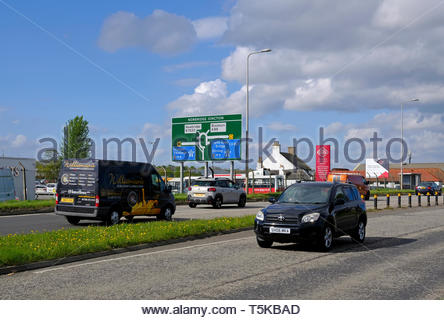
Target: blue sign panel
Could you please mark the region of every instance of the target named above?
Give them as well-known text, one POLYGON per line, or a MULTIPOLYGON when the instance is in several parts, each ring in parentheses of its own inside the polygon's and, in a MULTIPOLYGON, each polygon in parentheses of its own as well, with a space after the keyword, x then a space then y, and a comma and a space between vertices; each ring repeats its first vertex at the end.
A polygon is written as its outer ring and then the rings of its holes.
POLYGON ((196 160, 196 147, 194 146, 182 146, 180 147, 173 147, 173 161, 189 161, 196 160))
POLYGON ((215 140, 211 142, 211 156, 213 160, 224 160, 231 159, 240 158, 240 139, 224 139, 222 140, 215 140))

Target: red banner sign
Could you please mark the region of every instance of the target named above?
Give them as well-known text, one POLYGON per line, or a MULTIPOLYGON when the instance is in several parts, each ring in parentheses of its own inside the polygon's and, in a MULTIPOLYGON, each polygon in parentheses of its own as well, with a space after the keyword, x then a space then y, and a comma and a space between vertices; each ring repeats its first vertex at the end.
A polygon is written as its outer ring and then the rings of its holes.
POLYGON ((330 145, 317 145, 316 148, 316 171, 315 180, 318 181, 326 181, 327 177, 330 171, 330 145))

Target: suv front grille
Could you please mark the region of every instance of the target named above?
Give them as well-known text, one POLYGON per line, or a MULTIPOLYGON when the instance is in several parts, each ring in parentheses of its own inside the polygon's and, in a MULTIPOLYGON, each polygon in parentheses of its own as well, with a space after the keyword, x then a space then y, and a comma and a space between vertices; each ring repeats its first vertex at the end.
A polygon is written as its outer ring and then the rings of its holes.
POLYGON ((283 224, 298 224, 301 222, 300 221, 299 217, 295 216, 290 217, 279 214, 267 214, 266 217, 265 221, 268 222, 278 223, 283 224), (282 217, 281 219, 279 218, 282 217), (283 217, 283 221, 282 219, 283 217))

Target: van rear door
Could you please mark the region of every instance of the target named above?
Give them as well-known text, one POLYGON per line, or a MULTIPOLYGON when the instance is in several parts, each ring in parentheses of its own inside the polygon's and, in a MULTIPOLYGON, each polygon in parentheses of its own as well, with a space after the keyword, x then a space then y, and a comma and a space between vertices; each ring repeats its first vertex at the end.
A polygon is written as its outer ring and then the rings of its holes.
POLYGON ((96 197, 98 189, 98 162, 93 160, 84 161, 82 160, 65 160, 62 165, 60 176, 57 186, 58 202, 60 206, 95 206, 96 197))

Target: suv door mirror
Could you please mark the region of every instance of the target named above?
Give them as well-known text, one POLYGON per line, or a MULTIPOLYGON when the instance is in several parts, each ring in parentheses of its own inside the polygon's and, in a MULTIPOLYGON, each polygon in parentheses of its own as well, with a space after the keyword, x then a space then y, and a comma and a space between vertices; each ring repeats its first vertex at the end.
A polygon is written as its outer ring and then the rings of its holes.
POLYGON ((335 206, 342 205, 346 204, 345 203, 345 200, 341 198, 337 199, 335 201, 335 206))
POLYGON ((273 197, 271 197, 267 200, 271 203, 275 203, 277 200, 273 197))

